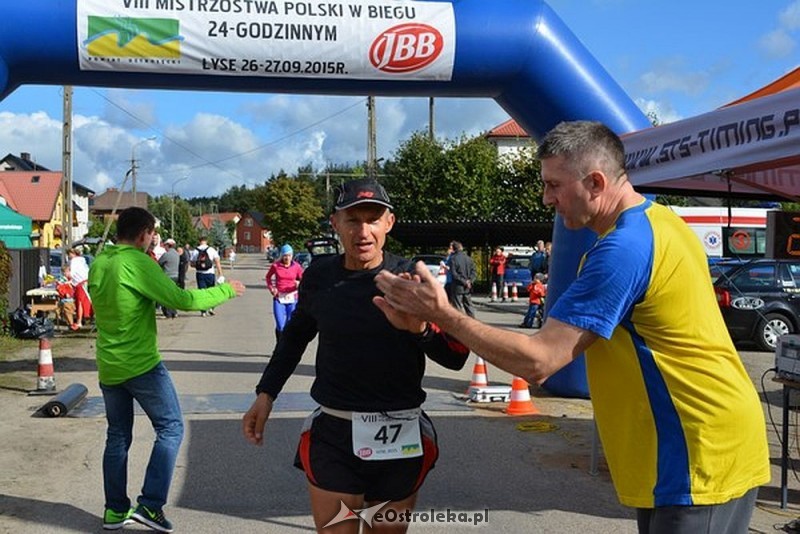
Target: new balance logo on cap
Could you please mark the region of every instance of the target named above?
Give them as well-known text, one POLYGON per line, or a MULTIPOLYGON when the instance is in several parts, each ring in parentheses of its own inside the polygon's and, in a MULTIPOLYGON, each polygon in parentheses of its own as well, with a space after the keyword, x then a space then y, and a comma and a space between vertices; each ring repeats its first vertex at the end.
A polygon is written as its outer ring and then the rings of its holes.
POLYGON ((336 211, 341 210, 357 205, 367 203, 375 203, 393 209, 391 202, 383 186, 373 179, 369 178, 364 178, 347 182, 339 186, 335 207, 336 211))

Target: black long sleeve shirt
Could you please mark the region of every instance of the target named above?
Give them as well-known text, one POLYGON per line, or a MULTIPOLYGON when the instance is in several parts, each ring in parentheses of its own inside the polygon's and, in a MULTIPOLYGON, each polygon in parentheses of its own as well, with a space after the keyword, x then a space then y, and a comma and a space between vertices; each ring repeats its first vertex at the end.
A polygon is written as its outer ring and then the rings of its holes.
POLYGON ((455 370, 462 369, 469 354, 468 349, 434 327, 432 332, 424 337, 394 328, 372 301, 373 297, 380 294, 374 282, 375 275, 383 269, 396 273, 408 271, 412 266, 409 260, 384 252, 384 261, 378 268, 353 272, 344 268, 342 255, 317 259, 307 268, 299 288, 298 306, 283 331, 276 349, 257 386, 257 392, 266 392, 275 399, 298 364, 309 342, 319 333, 316 361, 316 377, 311 389, 311 397, 320 404, 335 409, 355 411, 385 411, 407 409, 420 406, 426 398, 421 383, 425 368, 425 354, 444 367, 455 370))

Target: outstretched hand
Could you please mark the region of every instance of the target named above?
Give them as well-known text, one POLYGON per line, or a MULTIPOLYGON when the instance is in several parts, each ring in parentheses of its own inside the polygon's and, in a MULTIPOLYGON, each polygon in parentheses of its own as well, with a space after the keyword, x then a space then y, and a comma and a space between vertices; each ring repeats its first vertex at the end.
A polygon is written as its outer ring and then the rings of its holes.
MULTIPOLYGON (((373 298, 373 302, 385 315, 391 324, 396 328, 402 330, 406 330, 413 333, 420 333, 424 332, 427 322, 410 314, 398 310, 394 308, 388 303, 384 297, 377 296, 373 298)), ((406 280, 413 280, 419 284, 419 277, 414 275, 413 279, 409 273, 400 273, 399 278, 406 280)))
POLYGON ((243 295, 245 292, 245 287, 243 283, 241 281, 237 280, 231 280, 228 282, 234 290, 237 296, 237 297, 243 295))
POLYGON ((396 327, 420 333, 424 328, 424 322, 439 322, 442 316, 450 307, 444 288, 432 275, 423 262, 417 262, 413 276, 405 274, 396 275, 386 271, 380 272, 375 279, 377 287, 385 295, 373 297, 373 302, 386 316, 389 321, 396 327))

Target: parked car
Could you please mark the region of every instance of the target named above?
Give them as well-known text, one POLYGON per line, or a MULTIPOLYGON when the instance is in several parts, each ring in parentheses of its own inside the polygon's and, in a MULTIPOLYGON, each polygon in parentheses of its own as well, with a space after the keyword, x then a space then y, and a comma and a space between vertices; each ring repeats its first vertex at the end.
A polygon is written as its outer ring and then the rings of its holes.
POLYGON ((62 272, 63 258, 62 250, 58 249, 51 249, 49 252, 49 264, 48 273, 57 278, 61 276, 62 272))
POLYGON ((721 276, 728 273, 734 268, 744 264, 751 260, 746 259, 724 258, 712 258, 708 258, 709 269, 712 281, 713 283, 721 276))
POLYGON ((337 239, 330 237, 320 237, 318 238, 312 238, 305 243, 306 248, 311 257, 310 261, 320 257, 339 254, 339 243, 337 239))
MULTIPOLYGON (((64 258, 62 249, 51 249, 49 252, 49 266, 48 273, 57 278, 62 275, 62 266, 69 263, 69 258, 64 258)), ((90 266, 94 258, 91 254, 82 254, 89 266, 90 266)))
POLYGON ((788 260, 758 259, 733 267, 715 281, 714 288, 719 306, 731 337, 736 341, 753 341, 763 350, 774 351, 779 336, 800 331, 800 262, 788 260))
POLYGON ((510 292, 512 286, 516 283, 519 295, 527 294, 527 286, 531 283, 530 260, 530 256, 517 256, 511 255, 506 262, 504 280, 508 286, 510 292))
POLYGON ((301 251, 294 254, 293 259, 301 265, 304 269, 308 267, 312 260, 312 256, 309 252, 305 252, 301 251))
POLYGON ((445 285, 447 278, 447 271, 444 265, 446 258, 445 256, 432 254, 422 254, 413 257, 411 260, 414 264, 419 261, 422 261, 426 266, 434 277, 443 285, 445 285))

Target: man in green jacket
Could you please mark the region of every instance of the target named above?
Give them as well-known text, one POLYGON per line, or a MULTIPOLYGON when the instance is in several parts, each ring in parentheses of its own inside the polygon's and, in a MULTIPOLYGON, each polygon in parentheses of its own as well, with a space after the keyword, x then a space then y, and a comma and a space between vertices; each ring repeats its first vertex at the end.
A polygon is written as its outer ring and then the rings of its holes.
POLYGON ((168 308, 188 311, 209 309, 244 293, 242 282, 234 281, 201 290, 186 290, 179 288, 145 252, 155 231, 155 219, 147 210, 135 207, 122 210, 118 220, 118 245, 107 246, 92 264, 89 275, 89 291, 95 308, 97 332, 96 356, 100 385, 104 398, 108 428, 103 461, 105 508, 103 527, 108 530, 119 529, 134 520, 160 532, 172 532, 172 523, 165 518, 162 508, 165 504, 184 430, 182 416, 175 387, 158 351, 156 321, 156 306, 161 303, 168 308), (139 403, 152 423, 156 436, 136 509, 132 508, 127 492, 127 462, 134 420, 134 399, 139 403))

